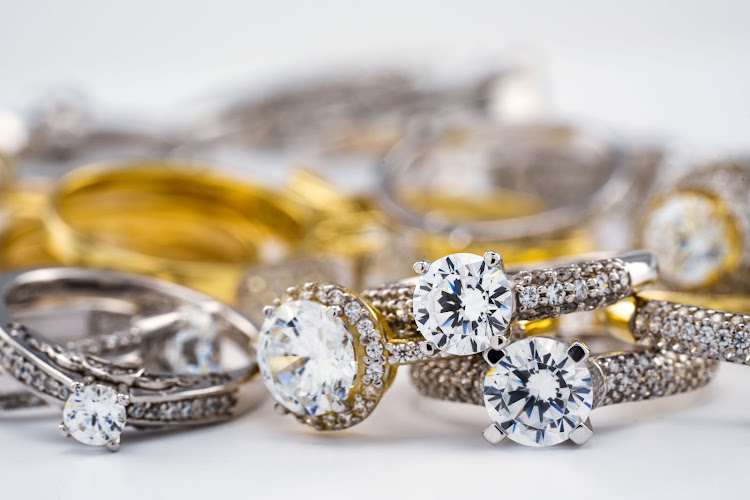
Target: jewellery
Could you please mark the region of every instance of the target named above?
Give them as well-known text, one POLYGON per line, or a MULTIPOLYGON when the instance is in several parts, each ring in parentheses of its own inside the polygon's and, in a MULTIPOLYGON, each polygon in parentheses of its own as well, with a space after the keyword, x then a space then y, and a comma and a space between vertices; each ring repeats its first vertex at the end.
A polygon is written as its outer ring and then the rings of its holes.
POLYGON ((674 189, 661 197, 656 199, 647 213, 641 229, 641 244, 655 252, 659 258, 664 281, 671 287, 690 290, 711 288, 720 291, 750 291, 750 204, 750 159, 740 159, 736 161, 717 162, 690 174, 678 181, 674 189))
POLYGON ((240 277, 248 265, 262 261, 273 261, 289 255, 302 238, 310 213, 306 207, 281 193, 225 176, 208 168, 187 164, 144 161, 106 166, 100 165, 78 169, 64 178, 52 195, 50 209, 45 219, 49 251, 66 264, 104 267, 135 271, 176 281, 232 302, 240 277))
POLYGON ((266 318, 259 332, 257 348, 260 371, 266 387, 277 402, 276 409, 283 414, 291 413, 301 422, 320 430, 338 430, 355 425, 370 415, 395 376, 396 366, 425 359, 435 354, 428 344, 414 336, 394 334, 378 311, 362 297, 338 285, 316 282, 289 288, 283 297, 263 310, 266 318))
POLYGON ((497 252, 489 251, 482 256, 470 254, 457 254, 446 256, 434 262, 418 261, 413 268, 421 277, 417 279, 405 280, 394 285, 385 285, 374 291, 363 293, 388 320, 391 328, 396 332, 412 335, 419 333, 439 350, 452 355, 467 355, 481 352, 506 341, 510 324, 517 321, 536 321, 569 313, 600 308, 630 296, 636 290, 656 280, 657 276, 657 262, 649 252, 633 252, 612 258, 594 259, 553 268, 505 273, 503 259, 497 252))
POLYGON ((750 314, 721 310, 732 308, 739 311, 750 312, 750 302, 747 298, 739 299, 731 297, 721 296, 707 300, 701 296, 668 292, 649 291, 635 296, 633 304, 610 311, 606 318, 611 323, 628 324, 634 338, 639 341, 657 348, 699 357, 715 359, 742 364, 750 364, 750 314), (692 305, 703 303, 706 307, 692 305))
MULTIPOLYGON (((238 313, 209 297, 177 285, 140 276, 99 270, 71 268, 43 268, 35 270, 9 273, 0 276, 0 292, 4 299, 0 306, 0 368, 23 385, 31 395, 0 406, 7 408, 38 404, 42 401, 64 407, 61 431, 88 445, 105 445, 114 452, 119 448, 121 434, 126 423, 136 428, 185 426, 218 422, 230 418, 239 411, 247 380, 258 371, 250 343, 256 337, 253 325, 238 313), (77 341, 53 341, 29 326, 41 316, 52 316, 45 329, 66 330, 64 313, 83 307, 88 311, 87 324, 91 337, 77 341), (227 361, 219 354, 227 349, 243 353, 236 362, 227 361)), ((78 330, 80 326, 67 327, 78 330)))
POLYGON ((590 223, 601 218, 602 214, 627 210, 631 203, 636 203, 649 183, 658 157, 637 151, 617 148, 569 127, 550 125, 508 127, 474 120, 470 124, 453 121, 440 127, 415 127, 389 154, 381 173, 380 205, 384 212, 404 227, 407 232, 419 231, 438 255, 503 244, 508 259, 524 260, 522 249, 539 245, 548 252, 543 257, 586 251, 591 248, 590 223), (455 211, 456 199, 461 204, 473 203, 496 209, 478 216, 477 210, 455 211), (436 207, 431 200, 451 200, 436 207), (442 248, 435 246, 442 239, 442 248))
POLYGON ((415 365, 412 369, 412 379, 422 395, 436 398, 471 403, 485 406, 493 422, 483 433, 485 439, 495 446, 506 438, 528 446, 550 446, 569 440, 579 445, 584 443, 594 434, 588 416, 592 409, 610 404, 648 399, 684 392, 704 386, 713 378, 717 368, 717 362, 674 353, 645 350, 611 352, 593 355, 582 341, 567 342, 547 337, 531 337, 489 350, 484 355, 431 360, 415 365))

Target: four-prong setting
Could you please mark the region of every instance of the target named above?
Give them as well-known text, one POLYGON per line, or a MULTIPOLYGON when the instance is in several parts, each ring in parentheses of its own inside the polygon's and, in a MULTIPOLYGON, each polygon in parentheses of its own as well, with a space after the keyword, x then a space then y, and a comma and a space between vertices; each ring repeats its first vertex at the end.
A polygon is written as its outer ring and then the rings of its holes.
POLYGON ((277 403, 277 413, 294 415, 299 421, 320 430, 336 430, 355 425, 371 413, 387 388, 395 371, 384 355, 390 330, 383 319, 370 304, 351 291, 330 283, 311 282, 288 289, 269 314, 260 329, 257 346, 259 368, 265 385, 277 403))
POLYGON ((492 445, 495 446, 499 445, 508 435, 496 424, 494 423, 489 426, 483 431, 482 435, 487 442, 492 445))
POLYGON ((414 263, 413 268, 414 272, 421 276, 428 272, 432 262, 425 260, 420 260, 414 263))
POLYGON ((128 395, 119 393, 112 387, 100 384, 86 385, 80 382, 74 382, 71 386, 71 393, 64 406, 63 413, 63 421, 58 428, 61 434, 71 437, 84 444, 95 446, 105 446, 111 451, 118 451, 120 444, 120 436, 127 420, 126 407, 131 401, 128 395))
POLYGON ((502 257, 497 252, 489 251, 482 256, 464 253, 448 255, 434 262, 418 261, 414 267, 420 276, 413 298, 413 311, 418 330, 426 340, 436 345, 441 352, 453 355, 467 355, 480 353, 491 347, 493 337, 498 339, 507 335, 514 309, 514 300, 511 284, 504 271, 502 257))
POLYGON ((491 367, 484 379, 483 390, 485 406, 496 430, 489 428, 485 431, 485 439, 494 444, 506 437, 521 444, 532 446, 551 446, 569 439, 578 444, 585 442, 593 433, 587 421, 594 402, 594 386, 586 360, 590 350, 581 342, 567 343, 556 339, 544 337, 531 337, 503 346, 501 350, 489 349, 483 355, 491 367))

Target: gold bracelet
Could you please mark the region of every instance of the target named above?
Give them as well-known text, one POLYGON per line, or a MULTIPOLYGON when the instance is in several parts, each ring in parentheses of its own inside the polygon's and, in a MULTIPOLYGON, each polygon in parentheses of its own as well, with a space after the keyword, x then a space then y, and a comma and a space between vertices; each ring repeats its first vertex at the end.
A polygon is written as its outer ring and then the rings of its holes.
POLYGON ((279 260, 289 255, 302 240, 312 215, 311 209, 287 194, 255 185, 217 172, 209 167, 192 164, 158 161, 139 162, 81 167, 63 178, 52 194, 44 220, 47 233, 47 246, 51 254, 66 264, 104 267, 150 274, 181 283, 228 301, 233 301, 241 274, 248 265, 262 261, 279 260))

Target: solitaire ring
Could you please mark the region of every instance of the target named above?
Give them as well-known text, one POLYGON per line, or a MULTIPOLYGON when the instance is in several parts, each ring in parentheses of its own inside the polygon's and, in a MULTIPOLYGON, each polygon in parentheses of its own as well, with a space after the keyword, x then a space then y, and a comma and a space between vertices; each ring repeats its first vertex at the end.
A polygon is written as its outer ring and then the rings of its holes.
POLYGON ((119 450, 121 433, 126 424, 136 428, 177 427, 220 422, 240 412, 248 380, 258 371, 251 342, 257 337, 255 327, 240 314, 211 298, 178 285, 142 276, 100 270, 71 268, 41 268, 4 274, 0 278, 0 368, 23 386, 27 395, 14 394, 14 404, 0 405, 7 409, 26 405, 37 406, 42 402, 63 407, 62 433, 88 445, 105 446, 112 451, 119 450), (50 340, 67 331, 80 331, 80 324, 66 322, 69 312, 83 309, 89 336, 82 340, 50 340), (40 330, 56 332, 42 336, 40 330))
POLYGON ((570 343, 559 339, 537 336, 513 342, 479 355, 425 361, 412 367, 412 379, 422 395, 436 398, 484 405, 493 423, 483 431, 483 437, 495 446, 506 438, 526 446, 547 447, 569 440, 580 446, 594 434, 588 417, 592 409, 616 403, 649 399, 683 392, 704 386, 714 377, 718 363, 675 353, 639 348, 593 355, 585 343, 577 340, 570 343))

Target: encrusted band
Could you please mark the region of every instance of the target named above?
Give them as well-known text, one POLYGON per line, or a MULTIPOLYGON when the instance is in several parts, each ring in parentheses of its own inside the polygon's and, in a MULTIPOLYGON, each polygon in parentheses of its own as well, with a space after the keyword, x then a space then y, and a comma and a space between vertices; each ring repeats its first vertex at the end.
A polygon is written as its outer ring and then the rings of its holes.
POLYGON ((637 340, 647 339, 660 348, 691 355, 743 364, 750 364, 750 315, 724 311, 661 300, 654 300, 643 297, 635 296, 636 309, 630 323, 631 331, 637 340))
MULTIPOLYGON (((107 444, 111 449, 119 447, 119 435, 125 423, 137 427, 211 423, 227 419, 237 412, 241 385, 258 371, 250 343, 255 337, 255 327, 244 317, 209 297, 177 285, 139 276, 105 271, 70 268, 48 268, 7 274, 0 277, 0 368, 29 390, 30 396, 11 394, 3 405, 6 409, 28 405, 37 406, 40 401, 65 407, 64 430, 86 444, 107 444), (77 305, 97 312, 88 316, 88 333, 99 337, 82 341, 53 341, 38 333, 31 325, 44 322, 33 316, 48 308, 47 316, 54 318, 56 310, 60 316, 77 305), (91 419, 99 422, 87 427, 80 414, 91 409, 85 406, 90 399, 105 401, 112 414, 91 419), (239 362, 226 363, 219 354, 227 349, 243 352, 239 362), (100 335, 110 326, 115 333, 100 335)), ((63 318, 50 329, 65 330, 63 318)))
MULTIPOLYGON (((655 279, 657 270, 655 260, 646 252, 636 252, 613 258, 595 259, 577 263, 528 271, 509 271, 508 275, 513 292, 513 301, 515 305, 511 321, 525 320, 530 321, 552 318, 571 312, 591 310, 609 305, 632 295, 633 291, 655 279)), ((382 285, 376 289, 366 290, 363 294, 385 317, 393 331, 404 337, 418 336, 413 310, 413 300, 418 278, 412 278, 398 282, 382 285)))
MULTIPOLYGON (((716 362, 699 358, 692 358, 672 352, 658 352, 650 350, 613 352, 594 355, 589 358, 591 363, 596 363, 601 370, 603 379, 595 382, 594 390, 599 392, 594 399, 594 408, 616 403, 644 400, 680 393, 699 388, 710 382, 718 367, 716 362)), ((414 365, 411 370, 412 381, 422 395, 434 398, 484 406, 483 379, 490 368, 480 355, 429 360, 414 365)))

